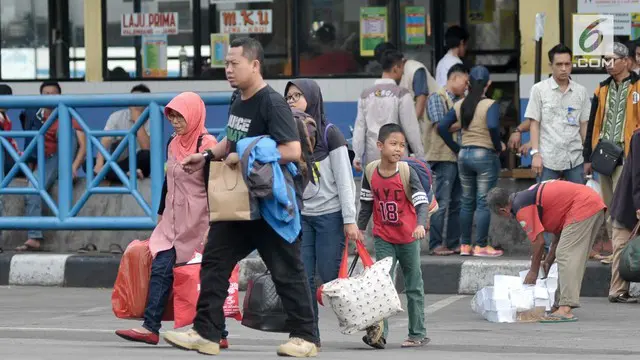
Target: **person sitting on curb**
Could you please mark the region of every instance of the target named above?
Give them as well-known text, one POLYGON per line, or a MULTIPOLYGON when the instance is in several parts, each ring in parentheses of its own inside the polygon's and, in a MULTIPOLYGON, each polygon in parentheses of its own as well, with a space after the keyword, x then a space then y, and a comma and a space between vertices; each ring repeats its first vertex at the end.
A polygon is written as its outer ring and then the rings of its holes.
POLYGON ((580 307, 579 298, 589 253, 596 239, 598 231, 603 224, 606 207, 598 193, 584 185, 561 180, 549 180, 534 185, 527 189, 513 194, 502 188, 494 188, 487 194, 487 203, 492 212, 505 217, 515 217, 526 233, 533 246, 533 253, 530 270, 525 279, 524 284, 536 284, 545 247, 544 231, 555 235, 550 251, 544 262, 543 266, 545 277, 557 257, 559 279, 554 305, 550 315, 544 318, 541 322, 574 322, 579 319, 572 313, 572 309, 580 307))
MULTIPOLYGON (((136 155, 136 171, 137 177, 141 179, 150 175, 150 122, 146 121, 139 129, 136 133, 137 150, 136 155)), ((116 111, 110 115, 106 123, 104 130, 109 131, 127 131, 131 129, 145 110, 144 106, 132 106, 128 108, 116 111)), ((106 136, 101 138, 101 143, 111 154, 125 138, 106 136)), ((117 160, 115 159, 119 168, 128 175, 129 170, 129 160, 128 145, 117 160)), ((94 171, 96 175, 102 170, 105 165, 105 158, 99 151, 96 156, 94 171)), ((150 89, 144 84, 135 85, 131 90, 131 94, 139 94, 150 93, 150 89)), ((114 171, 111 170, 106 173, 105 179, 112 182, 119 182, 120 180, 114 171)))
MULTIPOLYGON (((44 188, 47 192, 58 179, 59 163, 59 156, 69 156, 73 157, 72 168, 72 176, 75 181, 78 177, 78 173, 85 161, 86 149, 86 135, 78 122, 72 118, 71 145, 71 154, 60 154, 58 147, 59 119, 54 119, 52 124, 48 128, 44 135, 44 179, 39 178, 37 151, 33 149, 26 160, 38 182, 42 182, 44 188)), ((41 108, 37 109, 25 109, 20 115, 24 131, 39 131, 47 122, 49 118, 54 112, 54 108, 41 108)), ((43 251, 44 236, 42 230, 30 228, 27 232, 27 239, 23 245, 18 246, 15 250, 19 252, 43 251)), ((25 195, 25 217, 42 217, 42 196, 38 193, 25 195)), ((58 82, 47 80, 40 85, 40 95, 46 96, 53 95, 61 95, 62 91, 58 82)), ((36 187, 30 181, 28 187, 36 187)))

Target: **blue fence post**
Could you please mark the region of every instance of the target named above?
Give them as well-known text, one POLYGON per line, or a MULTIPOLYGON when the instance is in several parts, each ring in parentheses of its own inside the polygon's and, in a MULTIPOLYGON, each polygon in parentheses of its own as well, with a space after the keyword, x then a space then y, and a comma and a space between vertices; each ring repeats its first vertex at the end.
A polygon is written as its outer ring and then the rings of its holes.
POLYGON ((150 131, 151 133, 150 138, 152 154, 150 161, 151 192, 152 212, 154 221, 157 221, 157 212, 159 208, 162 189, 164 181, 165 173, 163 161, 164 157, 164 150, 161 154, 155 153, 160 149, 164 149, 163 144, 163 115, 160 106, 155 102, 151 102, 149 105, 149 113, 150 131))
MULTIPOLYGON (((58 199, 59 219, 63 222, 67 218, 71 207, 73 195, 72 176, 72 160, 73 155, 71 150, 72 146, 71 143, 74 138, 71 133, 73 130, 71 118, 69 111, 66 105, 62 103, 58 105, 58 159, 59 163, 58 178, 58 199)), ((46 191, 43 177, 39 182, 41 189, 46 191)))

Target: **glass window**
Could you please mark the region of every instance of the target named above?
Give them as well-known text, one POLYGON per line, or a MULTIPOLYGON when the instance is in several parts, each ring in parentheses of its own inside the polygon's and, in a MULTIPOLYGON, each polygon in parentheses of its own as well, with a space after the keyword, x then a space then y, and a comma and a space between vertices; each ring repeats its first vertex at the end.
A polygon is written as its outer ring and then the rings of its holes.
POLYGON ((434 69, 433 63, 434 53, 434 43, 433 34, 431 30, 431 21, 430 12, 431 0, 406 0, 400 2, 401 13, 400 30, 401 34, 400 36, 401 50, 408 59, 412 59, 421 62, 429 69, 434 69))
POLYGON ((14 80, 23 79, 42 79, 49 78, 49 65, 48 6, 47 2, 34 0, 2 0, 0 4, 1 68, 1 78, 14 80))
POLYGON ((473 59, 468 59, 475 64, 496 67, 501 67, 503 71, 508 70, 517 71, 518 66, 517 25, 517 0, 503 0, 481 1, 467 0, 467 14, 466 23, 470 34, 469 51, 471 55, 476 54, 473 59), (513 51, 513 54, 481 54, 488 51, 513 51))
POLYGON ((337 0, 331 1, 325 0, 299 1, 301 9, 299 44, 300 60, 300 76, 322 76, 352 74, 373 75, 373 50, 378 42, 385 41, 383 37, 386 32, 388 42, 396 42, 397 36, 394 21, 399 17, 394 12, 393 2, 380 0, 337 0), (361 27, 365 29, 367 35, 361 42, 361 27), (361 14, 368 17, 361 26, 361 14))
POLYGON ((228 33, 230 41, 238 37, 249 36, 259 40, 263 46, 265 53, 264 76, 269 78, 292 75, 291 62, 292 55, 291 48, 291 11, 294 0, 274 0, 270 1, 240 1, 236 2, 222 1, 202 1, 202 31, 201 35, 202 49, 202 74, 203 78, 220 79, 225 79, 223 65, 211 66, 211 53, 210 34, 228 33))
POLYGON ((85 74, 85 59, 84 36, 84 0, 69 0, 69 29, 70 33, 69 56, 69 74, 70 78, 83 78, 85 74))
MULTIPOLYGON (((167 58, 166 67, 167 77, 187 77, 193 75, 193 33, 192 0, 135 0, 140 3, 140 13, 177 13, 178 35, 167 35, 166 44, 157 46, 149 46, 156 55, 162 60, 151 69, 164 68, 163 58, 167 58)), ((122 14, 134 13, 134 0, 110 0, 107 4, 107 50, 109 79, 124 79, 132 77, 166 77, 161 73, 146 72, 144 60, 142 62, 142 69, 136 69, 136 41, 141 49, 140 54, 146 53, 146 47, 141 36, 121 36, 121 20, 122 14)))
POLYGON ((192 0, 144 0, 142 3, 142 13, 167 13, 174 12, 178 13, 178 27, 179 33, 176 35, 167 35, 167 76, 172 78, 181 77, 189 77, 193 75, 193 46, 194 40, 192 14, 192 0))
POLYGON ((106 37, 107 59, 108 79, 112 80, 119 79, 127 79, 136 76, 135 44, 133 36, 121 36, 121 18, 122 14, 134 13, 134 5, 132 0, 112 0, 107 2, 106 11, 106 37))

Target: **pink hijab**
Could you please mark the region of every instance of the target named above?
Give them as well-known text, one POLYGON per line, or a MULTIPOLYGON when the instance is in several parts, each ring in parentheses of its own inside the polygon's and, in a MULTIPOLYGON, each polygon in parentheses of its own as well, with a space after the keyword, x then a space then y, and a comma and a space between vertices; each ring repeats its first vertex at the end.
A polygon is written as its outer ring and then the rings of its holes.
POLYGON ((203 101, 198 94, 191 92, 183 92, 172 99, 170 103, 165 106, 165 116, 167 116, 169 109, 173 110, 181 114, 186 122, 186 132, 182 135, 176 135, 170 144, 169 149, 171 154, 179 161, 192 154, 212 147, 217 143, 216 138, 209 134, 205 126, 206 112, 205 106, 203 101), (203 135, 201 149, 196 149, 198 139, 200 135, 203 135))

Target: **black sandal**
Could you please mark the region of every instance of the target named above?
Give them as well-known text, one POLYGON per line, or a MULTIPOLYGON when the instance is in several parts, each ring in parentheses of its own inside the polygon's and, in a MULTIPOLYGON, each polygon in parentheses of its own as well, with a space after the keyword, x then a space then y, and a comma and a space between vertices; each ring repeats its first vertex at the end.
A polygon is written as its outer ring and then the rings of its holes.
POLYGON ((117 255, 123 254, 124 251, 120 245, 115 243, 112 243, 109 248, 109 252, 112 254, 117 255))
POLYGON ((84 245, 84 246, 77 250, 77 252, 81 254, 92 253, 97 252, 97 248, 95 244, 91 243, 88 243, 84 245))
POLYGON ((630 296, 629 294, 624 293, 618 295, 614 297, 609 297, 609 301, 612 303, 637 303, 639 299, 630 296))

